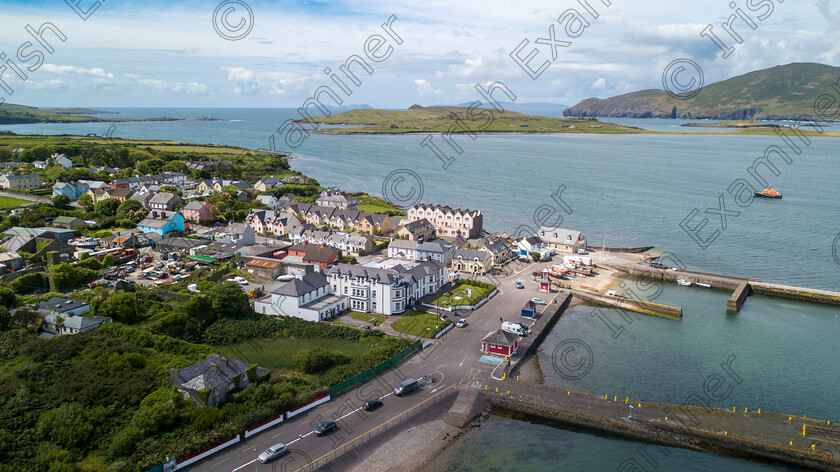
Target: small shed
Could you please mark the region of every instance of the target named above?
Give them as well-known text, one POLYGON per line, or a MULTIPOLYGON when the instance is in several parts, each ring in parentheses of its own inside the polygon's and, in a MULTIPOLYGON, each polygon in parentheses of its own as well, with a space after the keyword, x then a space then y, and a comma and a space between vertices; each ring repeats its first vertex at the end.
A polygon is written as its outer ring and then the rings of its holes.
POLYGON ((535 318, 538 314, 537 305, 532 301, 530 300, 524 304, 521 310, 521 316, 528 318, 535 318))
POLYGON ((486 353, 507 356, 513 355, 518 350, 518 337, 512 334, 505 332, 500 329, 495 331, 491 331, 481 342, 481 350, 486 353))

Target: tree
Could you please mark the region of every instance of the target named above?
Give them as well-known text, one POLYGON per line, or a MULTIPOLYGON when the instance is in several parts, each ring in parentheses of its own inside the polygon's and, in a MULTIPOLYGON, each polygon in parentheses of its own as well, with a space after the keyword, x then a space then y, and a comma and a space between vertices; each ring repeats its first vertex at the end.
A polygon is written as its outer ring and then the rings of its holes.
POLYGON ((52 202, 55 207, 59 209, 65 209, 70 203, 70 198, 66 195, 60 194, 52 197, 52 202))
POLYGON ((207 296, 210 301, 211 308, 218 318, 231 318, 240 316, 248 310, 250 306, 247 296, 238 284, 234 282, 226 281, 215 285, 208 291, 207 296))
POLYGON ((542 256, 540 252, 536 251, 534 251, 530 253, 530 255, 534 262, 538 262, 540 261, 542 256))
POLYGON ((27 308, 22 308, 17 310, 12 314, 11 319, 13 323, 26 329, 34 334, 38 332, 43 322, 43 320, 37 311, 27 308))
POLYGON ((115 216, 118 209, 121 203, 119 199, 113 198, 106 198, 108 199, 101 200, 95 204, 94 210, 97 214, 101 216, 108 217, 115 216))
POLYGON ((59 406, 42 414, 38 419, 37 428, 38 435, 43 439, 68 449, 82 448, 86 446, 94 431, 93 425, 88 420, 86 410, 83 406, 77 403, 64 403, 59 406))
POLYGON ((15 305, 15 292, 10 288, 4 286, 0 286, 0 305, 10 308, 13 308, 15 305))
POLYGON ((80 196, 78 200, 79 205, 87 212, 92 212, 95 208, 92 197, 90 194, 85 193, 80 196))
POLYGON ((140 210, 144 209, 143 205, 137 200, 127 199, 118 206, 116 213, 116 217, 129 217, 131 213, 140 210))
POLYGON ((4 306, 0 306, 0 330, 4 330, 8 328, 11 323, 11 316, 9 310, 4 306))
POLYGON ((102 265, 105 268, 112 267, 114 264, 114 259, 113 255, 109 254, 103 258, 102 265))
POLYGON ((156 158, 144 160, 137 163, 136 167, 138 171, 142 174, 155 174, 159 173, 165 164, 164 160, 156 158))

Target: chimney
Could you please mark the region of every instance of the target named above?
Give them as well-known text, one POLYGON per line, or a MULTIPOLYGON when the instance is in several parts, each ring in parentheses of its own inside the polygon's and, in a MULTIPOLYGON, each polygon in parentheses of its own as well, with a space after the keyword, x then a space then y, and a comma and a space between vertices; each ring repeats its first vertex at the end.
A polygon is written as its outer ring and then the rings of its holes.
POLYGON ((158 212, 156 211, 151 212, 153 213, 153 219, 157 219, 158 217, 158 212))
POLYGON ((217 361, 211 361, 209 371, 212 372, 218 372, 218 366, 216 362, 217 361))

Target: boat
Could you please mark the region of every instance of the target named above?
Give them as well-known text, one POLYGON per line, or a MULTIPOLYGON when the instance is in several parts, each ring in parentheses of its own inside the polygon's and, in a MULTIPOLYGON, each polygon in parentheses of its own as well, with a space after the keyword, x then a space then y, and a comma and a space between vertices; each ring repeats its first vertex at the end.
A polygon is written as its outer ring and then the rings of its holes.
POLYGON ((692 284, 692 282, 682 279, 678 279, 677 282, 679 285, 684 286, 691 286, 692 284))
POLYGON ((695 284, 699 287, 707 288, 711 288, 711 285, 706 283, 695 282, 697 283, 695 284))
POLYGON ((93 249, 97 247, 99 243, 98 239, 87 237, 77 237, 68 242, 69 244, 80 248, 93 249))
POLYGON ((754 192, 755 197, 782 199, 782 193, 777 190, 768 187, 763 190, 759 192, 754 192))

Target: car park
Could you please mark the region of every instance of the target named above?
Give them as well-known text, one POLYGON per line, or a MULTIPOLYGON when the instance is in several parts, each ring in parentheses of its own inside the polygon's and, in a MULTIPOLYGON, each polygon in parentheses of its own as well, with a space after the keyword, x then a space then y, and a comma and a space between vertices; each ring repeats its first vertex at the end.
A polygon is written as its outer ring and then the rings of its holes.
POLYGON ((337 425, 336 421, 332 420, 325 420, 318 424, 314 429, 314 433, 318 436, 322 436, 336 429, 337 425))
POLYGON ((267 463, 276 458, 284 456, 288 452, 287 448, 284 444, 280 443, 272 446, 258 456, 258 460, 262 463, 267 463))
POLYGON ((460 318, 456 323, 456 327, 461 328, 466 327, 468 324, 467 320, 463 318, 460 318))
POLYGON ((383 405, 383 403, 381 399, 377 398, 373 398, 366 400, 363 405, 363 409, 367 411, 371 411, 383 405))

